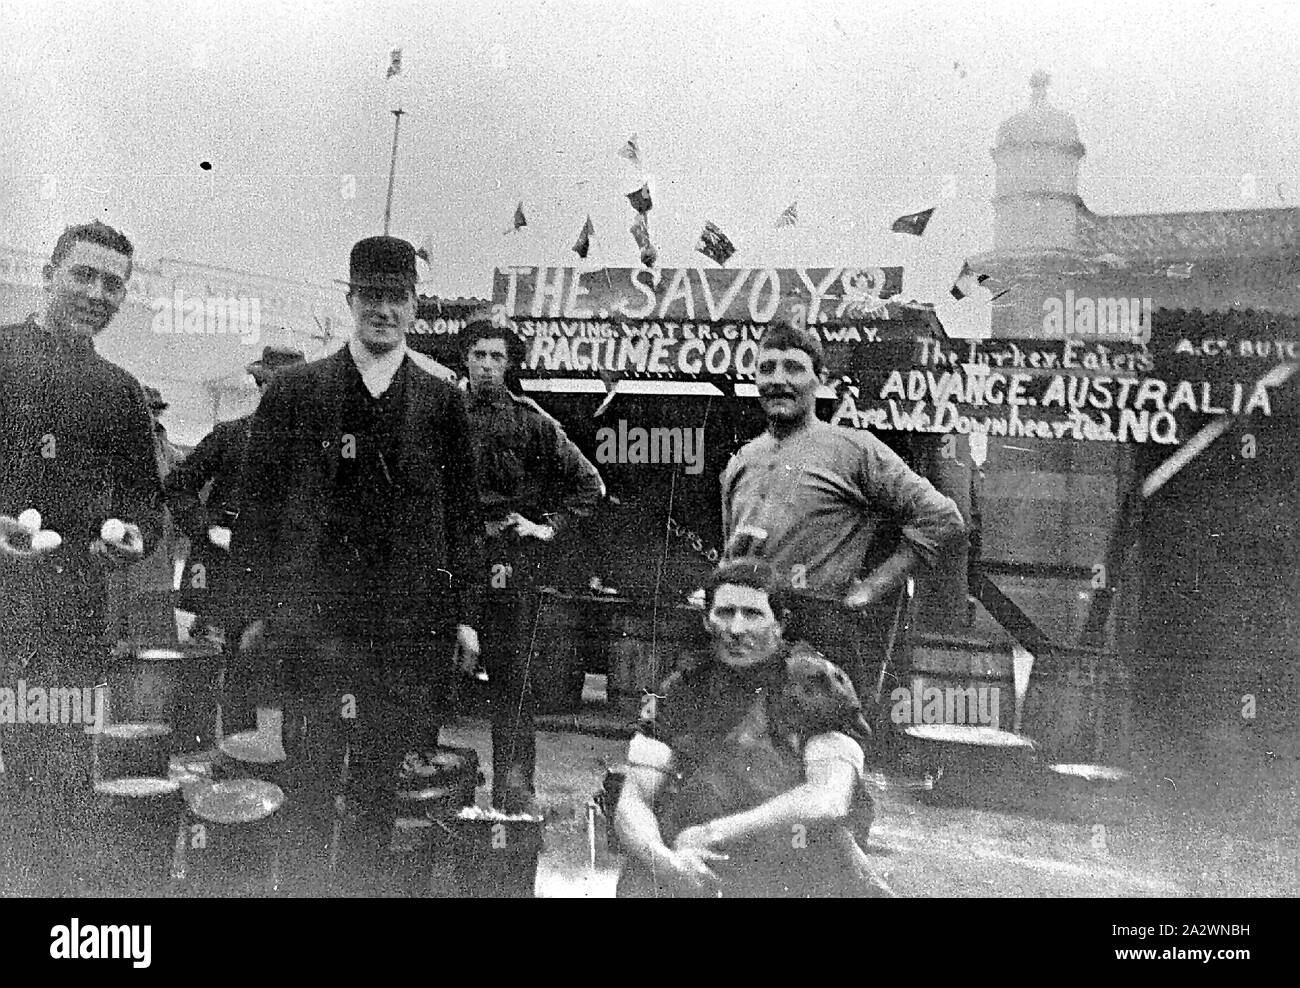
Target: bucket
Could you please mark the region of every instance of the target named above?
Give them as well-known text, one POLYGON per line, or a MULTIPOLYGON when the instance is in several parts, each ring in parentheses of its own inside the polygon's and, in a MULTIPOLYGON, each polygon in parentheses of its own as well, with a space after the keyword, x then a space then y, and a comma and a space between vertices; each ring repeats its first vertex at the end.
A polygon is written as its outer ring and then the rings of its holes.
POLYGON ((580 707, 587 647, 576 604, 552 590, 542 590, 530 603, 536 610, 536 621, 532 636, 532 651, 529 662, 529 674, 538 713, 572 712, 580 707))
POLYGON ((179 751, 198 750, 215 743, 221 662, 221 648, 209 642, 155 645, 135 644, 128 653, 111 661, 106 678, 108 690, 107 719, 110 723, 166 723, 172 726, 172 742, 179 751))
POLYGON ((1034 742, 1020 735, 991 727, 948 724, 922 724, 905 727, 903 733, 916 760, 923 766, 933 786, 921 789, 922 797, 935 804, 968 806, 984 809, 1010 811, 1023 805, 1025 798, 1036 792, 1042 771, 1034 742))
POLYGON ((464 814, 443 822, 434 831, 438 845, 434 850, 434 868, 449 861, 456 889, 463 898, 534 898, 538 860, 544 848, 544 821, 538 818, 514 818, 467 809, 464 814))
POLYGON ((204 896, 263 896, 275 893, 280 885, 281 820, 277 812, 284 803, 284 793, 278 786, 261 780, 238 779, 213 782, 201 782, 184 787, 184 799, 186 808, 181 872, 187 887, 193 894, 204 896))
MULTIPOLYGON (((397 793, 399 819, 404 815, 403 808, 412 808, 422 803, 433 809, 440 816, 442 806, 451 808, 453 814, 461 808, 474 805, 475 794, 481 779, 477 752, 473 749, 439 746, 432 754, 427 763, 416 766, 409 755, 399 774, 397 793)), ((428 814, 418 812, 410 815, 424 816, 428 814)))
POLYGON ((1024 732, 1033 735, 1043 749, 1048 766, 1058 766, 1053 773, 1085 782, 1106 783, 1125 780, 1131 765, 1132 730, 1131 691, 1127 673, 1115 654, 1077 649, 1059 649, 1049 663, 1039 663, 1031 676, 1025 703, 1024 732))
POLYGON ((283 745, 283 711, 278 708, 259 707, 256 714, 257 726, 256 730, 228 734, 221 739, 218 746, 221 756, 221 773, 229 778, 250 777, 281 785, 287 781, 287 757, 283 745))
POLYGON ((1132 698, 1128 674, 1116 656, 1110 653, 1078 649, 1060 650, 1047 670, 1037 670, 1030 680, 1024 715, 1026 733, 1033 733, 1040 746, 1045 772, 1041 784, 1041 805, 1054 816, 1098 822, 1120 822, 1131 814, 1132 730, 1132 698))
POLYGON ((461 810, 474 804, 475 792, 481 780, 477 752, 472 749, 439 746, 431 757, 417 765, 410 754, 400 771, 395 801, 396 818, 392 844, 394 875, 406 895, 417 897, 455 895, 456 885, 450 861, 441 850, 445 833, 443 829, 461 810))
POLYGON ((102 896, 158 897, 168 891, 172 874, 177 835, 184 804, 179 800, 180 783, 166 777, 115 777, 97 780, 94 785, 94 833, 100 852, 97 861, 94 894, 102 896))
POLYGON ((105 725, 92 738, 92 776, 95 782, 128 778, 167 778, 169 774, 170 754, 174 747, 170 725, 157 723, 110 723, 105 725))

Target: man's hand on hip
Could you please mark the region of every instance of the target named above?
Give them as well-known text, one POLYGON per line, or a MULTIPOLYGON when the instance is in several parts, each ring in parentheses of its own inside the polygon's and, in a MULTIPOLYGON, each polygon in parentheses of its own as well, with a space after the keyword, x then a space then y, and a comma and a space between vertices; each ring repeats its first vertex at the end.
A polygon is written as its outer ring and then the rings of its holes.
POLYGON ((241 653, 251 653, 259 650, 264 647, 266 636, 266 620, 259 619, 251 622, 244 630, 241 636, 239 645, 241 653))
POLYGON ((855 582, 843 602, 847 608, 857 610, 865 609, 879 603, 886 596, 886 589, 877 581, 869 577, 855 582))
POLYGON ((909 574, 918 569, 922 562, 914 548, 904 542, 889 558, 865 578, 856 582, 844 599, 844 605, 851 609, 863 609, 877 604, 886 599, 893 590, 903 585, 909 574))

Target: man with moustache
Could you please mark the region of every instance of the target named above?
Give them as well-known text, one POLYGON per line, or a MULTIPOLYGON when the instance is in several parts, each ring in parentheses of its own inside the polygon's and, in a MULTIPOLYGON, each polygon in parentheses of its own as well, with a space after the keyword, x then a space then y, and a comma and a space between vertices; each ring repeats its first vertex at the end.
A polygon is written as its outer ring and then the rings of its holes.
MULTIPOLYGON (((141 385, 132 375, 97 354, 93 339, 108 326, 126 297, 134 247, 123 234, 97 221, 63 230, 43 271, 46 304, 42 314, 0 329, 0 622, 0 682, 80 689, 97 684, 110 641, 123 633, 122 617, 109 606, 109 572, 139 558, 159 540, 161 487, 152 436, 152 422, 141 385), (10 549, 18 514, 32 507, 41 513, 43 528, 59 533, 63 544, 48 554, 32 558, 10 549), (124 522, 125 537, 112 545, 100 538, 102 524, 112 517, 124 522)), ((96 852, 85 846, 94 840, 94 828, 84 822, 90 787, 90 737, 79 727, 17 727, 4 731, 5 776, 13 794, 0 807, 17 829, 0 839, 44 895, 85 890, 96 852), (83 820, 82 826, 69 826, 74 816, 83 820)))
POLYGON ((724 559, 749 552, 759 552, 796 593, 796 636, 808 639, 848 673, 863 696, 870 684, 867 666, 872 659, 871 614, 917 567, 933 564, 947 545, 964 533, 964 522, 954 502, 909 468, 900 457, 870 433, 833 426, 815 418, 815 400, 825 362, 820 342, 813 333, 775 322, 762 335, 756 359, 756 384, 769 429, 746 445, 730 460, 721 478, 724 559))
POLYGON ((510 813, 535 812, 535 704, 531 664, 551 658, 531 654, 540 604, 536 589, 554 565, 556 544, 574 521, 591 515, 604 489, 598 472, 556 422, 532 401, 512 392, 507 385, 523 361, 523 344, 510 329, 497 327, 487 320, 474 320, 459 333, 468 377, 468 408, 479 465, 486 532, 489 587, 483 630, 483 645, 492 698, 493 805, 510 813))
POLYGON ((272 645, 279 654, 285 686, 285 747, 315 818, 310 829, 318 835, 330 828, 346 752, 347 802, 358 815, 358 841, 345 859, 367 874, 387 848, 392 829, 398 765, 448 699, 454 654, 471 670, 477 661, 477 633, 484 571, 477 473, 462 395, 408 358, 405 337, 417 314, 415 250, 407 241, 385 236, 362 239, 351 251, 347 301, 356 325, 347 345, 331 356, 277 373, 254 418, 232 546, 250 622, 241 639, 244 652, 272 645))

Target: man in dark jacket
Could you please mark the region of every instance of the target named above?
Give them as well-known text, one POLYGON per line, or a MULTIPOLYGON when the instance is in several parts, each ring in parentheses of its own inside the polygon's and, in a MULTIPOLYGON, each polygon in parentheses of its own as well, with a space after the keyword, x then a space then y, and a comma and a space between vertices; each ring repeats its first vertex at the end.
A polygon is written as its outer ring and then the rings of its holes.
MULTIPOLYGON (((182 538, 178 535, 172 512, 164 505, 162 512, 162 529, 157 545, 137 564, 131 567, 127 577, 130 606, 129 626, 131 640, 161 645, 171 645, 177 642, 175 578, 176 559, 183 558, 182 538)), ((171 442, 161 418, 169 405, 157 388, 145 384, 146 403, 151 415, 155 456, 160 479, 165 483, 169 475, 184 459, 184 453, 171 442)))
POLYGON ((277 373, 254 418, 232 547, 250 623, 241 640, 246 652, 269 640, 279 651, 287 695, 285 743, 291 762, 310 770, 316 808, 331 813, 345 751, 350 794, 361 817, 362 848, 382 852, 391 833, 397 767, 436 707, 448 699, 454 648, 469 669, 477 662, 477 633, 484 568, 476 470, 463 398, 458 391, 418 367, 406 354, 405 334, 414 321, 416 272, 414 247, 394 237, 361 240, 351 251, 348 301, 356 324, 347 346, 326 358, 277 373))
MULTIPOLYGON (((228 645, 234 647, 237 629, 227 626, 234 602, 229 599, 228 570, 231 529, 239 508, 240 483, 254 418, 252 413, 219 423, 165 479, 165 493, 178 527, 190 539, 191 551, 182 586, 182 604, 197 615, 193 634, 200 634, 207 624, 224 631, 228 645)), ((260 357, 245 368, 253 378, 261 395, 265 393, 277 371, 306 362, 303 352, 297 348, 268 344, 260 357)))
POLYGON ((533 810, 536 751, 532 663, 557 657, 532 655, 540 599, 535 591, 551 568, 556 540, 574 520, 589 516, 604 490, 598 472, 551 417, 530 400, 507 389, 506 380, 523 362, 523 346, 510 329, 475 320, 461 331, 461 345, 469 380, 469 415, 479 464, 488 551, 488 609, 484 616, 484 659, 490 680, 492 701, 493 804, 511 813, 533 810))
MULTIPOLYGON (((98 222, 65 229, 43 271, 47 300, 43 314, 0 330, 0 528, 0 542, 7 543, 16 516, 32 507, 41 513, 42 527, 58 533, 63 541, 56 551, 26 559, 0 544, 0 682, 80 690, 97 684, 108 642, 124 632, 124 593, 118 568, 141 557, 160 538, 160 485, 152 437, 152 424, 141 385, 132 375, 96 354, 93 338, 107 327, 126 297, 134 247, 120 232, 98 222), (125 537, 106 543, 100 532, 108 519, 118 519, 125 537), (119 589, 109 597, 110 579, 119 589)), ((89 735, 80 726, 15 726, 3 733, 5 777, 16 793, 1 809, 19 829, 1 844, 20 857, 32 856, 45 895, 60 887, 73 889, 94 861, 71 848, 90 828, 68 826, 73 815, 85 807, 90 781, 89 735), (67 861, 58 862, 60 847, 68 851, 67 861)))

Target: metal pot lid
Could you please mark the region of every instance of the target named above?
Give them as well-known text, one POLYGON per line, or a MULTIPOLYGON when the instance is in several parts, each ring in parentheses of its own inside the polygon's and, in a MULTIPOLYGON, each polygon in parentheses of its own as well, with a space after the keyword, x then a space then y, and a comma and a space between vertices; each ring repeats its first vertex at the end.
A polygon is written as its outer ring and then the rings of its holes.
POLYGON ((435 801, 450 798, 451 790, 445 787, 432 787, 419 789, 396 791, 397 799, 416 801, 435 801))
POLYGON ((94 790, 99 794, 121 797, 146 797, 178 792, 181 786, 178 781, 165 778, 143 777, 128 777, 98 781, 94 785, 94 790))
POLYGON ((1034 742, 1024 736, 986 726, 947 724, 921 724, 905 727, 905 733, 910 736, 925 740, 984 747, 1015 748, 1035 748, 1034 742))
POLYGON ((143 661, 177 661, 187 659, 212 658, 221 654, 221 648, 215 644, 202 642, 187 642, 178 644, 169 643, 152 645, 140 644, 133 647, 132 653, 136 659, 143 661))
POLYGON ((430 777, 441 773, 448 769, 461 769, 469 762, 466 754, 450 750, 439 750, 432 753, 409 752, 404 758, 402 769, 404 774, 422 777, 430 777))
POLYGON ((107 737, 122 740, 139 740, 166 736, 171 733, 171 728, 168 724, 156 723, 110 723, 102 726, 100 733, 107 737))
POLYGON ((1114 782, 1126 780, 1129 776, 1129 772, 1118 767, 1088 764, 1058 763, 1047 766, 1050 770, 1059 774, 1080 778, 1086 781, 1095 782, 1114 782))
POLYGON ((270 764, 285 761, 287 756, 279 739, 254 731, 229 735, 221 739, 219 746, 222 753, 234 760, 254 764, 270 764))
POLYGON ((284 794, 278 786, 260 780, 242 779, 191 786, 185 790, 185 801, 195 815, 212 823, 227 824, 252 822, 266 818, 278 810, 284 801, 284 794))

